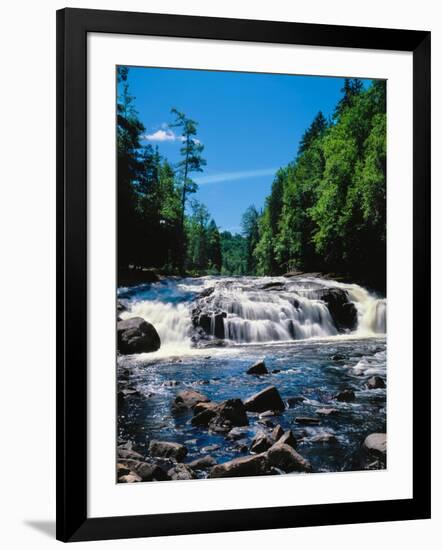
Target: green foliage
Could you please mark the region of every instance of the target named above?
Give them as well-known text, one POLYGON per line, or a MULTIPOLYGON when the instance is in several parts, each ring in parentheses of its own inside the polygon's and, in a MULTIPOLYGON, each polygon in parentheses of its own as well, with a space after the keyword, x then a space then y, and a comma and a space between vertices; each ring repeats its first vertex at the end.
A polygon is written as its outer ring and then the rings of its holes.
POLYGON ((336 108, 332 123, 328 123, 320 112, 301 138, 297 159, 278 172, 259 222, 259 239, 253 250, 257 274, 275 274, 293 270, 316 271, 332 271, 351 274, 379 287, 385 286, 386 206, 386 98, 385 81, 375 81, 364 91, 360 79, 345 79, 343 95, 336 108))
POLYGON ((241 234, 233 234, 229 231, 225 231, 220 234, 221 240, 221 248, 222 262, 221 275, 232 276, 236 276, 245 275, 247 272, 247 263, 246 259, 247 245, 246 240, 241 234))

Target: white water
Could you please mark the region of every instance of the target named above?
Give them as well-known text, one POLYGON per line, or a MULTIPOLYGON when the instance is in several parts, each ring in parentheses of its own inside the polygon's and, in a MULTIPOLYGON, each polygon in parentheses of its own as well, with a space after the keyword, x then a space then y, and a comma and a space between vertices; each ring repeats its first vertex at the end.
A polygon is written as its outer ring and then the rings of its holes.
MULTIPOLYGON (((259 343, 336 337, 340 336, 327 307, 323 301, 313 298, 315 289, 337 287, 347 291, 350 300, 356 306, 358 323, 356 330, 347 334, 357 337, 368 337, 386 333, 386 299, 379 299, 357 284, 347 285, 339 282, 309 277, 292 279, 276 278, 222 278, 206 277, 199 279, 186 279, 179 281, 168 281, 166 287, 161 287, 162 298, 159 299, 156 285, 152 285, 152 299, 133 299, 130 310, 121 314, 122 318, 140 316, 154 325, 160 336, 162 344, 160 354, 176 354, 191 350, 192 321, 190 312, 195 305, 195 301, 185 301, 178 303, 167 303, 168 290, 174 298, 181 293, 194 293, 194 300, 198 298, 198 293, 207 288, 216 287, 209 299, 208 307, 225 312, 224 324, 225 338, 237 343, 259 343), (256 287, 269 283, 285 283, 285 290, 261 290, 256 287)), ((211 325, 213 335, 215 331, 214 316, 211 325)))

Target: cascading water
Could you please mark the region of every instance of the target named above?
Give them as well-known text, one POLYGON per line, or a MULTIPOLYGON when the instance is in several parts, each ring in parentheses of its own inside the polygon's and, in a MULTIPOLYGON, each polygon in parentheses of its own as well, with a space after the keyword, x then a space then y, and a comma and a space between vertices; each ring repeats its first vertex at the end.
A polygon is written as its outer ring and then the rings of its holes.
POLYGON ((235 343, 261 343, 334 337, 340 333, 354 334, 363 337, 386 333, 386 299, 379 299, 358 285, 310 277, 287 279, 281 277, 271 278, 242 277, 238 278, 204 277, 199 279, 170 280, 145 287, 129 297, 129 309, 121 314, 122 318, 140 316, 154 325, 160 335, 163 352, 177 353, 192 348, 191 336, 195 328, 194 315, 195 303, 200 305, 199 315, 206 318, 205 330, 208 336, 219 338, 220 325, 223 339, 235 343), (355 310, 355 324, 343 329, 338 323, 331 304, 327 300, 328 292, 335 292, 349 304, 344 306, 355 310))

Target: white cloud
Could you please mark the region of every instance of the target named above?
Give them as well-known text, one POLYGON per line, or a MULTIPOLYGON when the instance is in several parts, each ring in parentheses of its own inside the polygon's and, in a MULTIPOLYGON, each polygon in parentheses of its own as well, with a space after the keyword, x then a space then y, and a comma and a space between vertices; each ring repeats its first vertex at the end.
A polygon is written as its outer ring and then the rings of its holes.
POLYGON ((150 134, 144 135, 143 138, 148 141, 164 142, 169 141, 173 142, 176 141, 183 141, 183 136, 177 136, 171 129, 165 128, 167 129, 160 129, 150 134))
POLYGON ((245 170, 241 171, 220 173, 211 175, 207 175, 194 178, 195 182, 199 184, 204 184, 226 182, 239 180, 265 176, 274 176, 278 169, 276 168, 265 168, 267 169, 245 170))

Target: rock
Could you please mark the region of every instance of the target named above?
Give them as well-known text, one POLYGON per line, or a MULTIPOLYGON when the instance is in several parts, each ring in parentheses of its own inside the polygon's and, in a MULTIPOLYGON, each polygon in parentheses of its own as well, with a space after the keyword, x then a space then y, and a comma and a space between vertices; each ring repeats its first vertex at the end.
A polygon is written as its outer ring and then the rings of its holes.
POLYGON ((386 387, 386 385, 384 379, 378 376, 371 376, 367 381, 367 388, 370 389, 382 389, 386 387))
POLYGON ((219 403, 211 402, 198 402, 193 407, 193 412, 195 415, 203 411, 217 409, 219 405, 219 403))
POLYGON ((272 446, 267 452, 267 456, 270 464, 286 472, 291 472, 295 471, 302 472, 311 472, 311 467, 310 463, 290 446, 279 441, 272 446))
POLYGON ((174 480, 184 480, 195 479, 197 476, 189 466, 183 463, 179 463, 169 470, 167 473, 170 478, 174 480))
POLYGON ((135 473, 140 477, 142 481, 158 481, 169 480, 170 478, 162 468, 156 464, 138 460, 132 459, 128 459, 123 462, 131 471, 135 473))
POLYGON ((184 445, 177 443, 165 441, 152 440, 149 445, 149 452, 152 456, 157 457, 168 458, 172 458, 178 461, 182 460, 187 454, 187 449, 184 445))
POLYGON ((269 374, 269 372, 267 369, 264 361, 258 361, 246 371, 247 374, 252 375, 262 375, 269 374))
POLYGON ((227 315, 224 311, 211 309, 211 306, 201 305, 201 303, 197 307, 193 309, 191 313, 193 327, 202 329, 202 336, 211 336, 221 340, 225 339, 224 320, 227 315))
POLYGON ((274 386, 270 386, 253 395, 246 400, 244 404, 247 411, 256 412, 263 412, 268 410, 279 411, 283 411, 285 407, 278 390, 274 386))
POLYGON ((335 435, 331 433, 327 432, 323 432, 318 434, 313 437, 312 437, 311 441, 317 443, 331 444, 335 444, 339 442, 338 441, 335 435))
POLYGON ((172 405, 172 408, 176 411, 182 409, 190 409, 194 408, 197 404, 202 402, 205 403, 211 400, 205 395, 199 392, 188 389, 178 392, 172 405))
POLYGON ((210 472, 209 477, 210 478, 241 477, 263 475, 268 473, 268 465, 266 452, 260 454, 240 457, 218 465, 214 466, 210 472))
POLYGON ((141 477, 136 474, 132 472, 130 473, 122 476, 118 478, 118 482, 121 483, 131 483, 138 482, 142 481, 141 477))
POLYGON ((202 452, 207 453, 215 451, 219 449, 221 447, 217 444, 214 444, 206 446, 201 449, 202 452))
POLYGON ((355 401, 355 392, 351 389, 345 389, 334 396, 334 400, 335 399, 342 402, 351 402, 355 401))
POLYGON ((293 434, 291 430, 287 430, 277 441, 277 443, 285 444, 288 445, 294 449, 296 449, 297 445, 297 440, 293 434))
MULTIPOLYGON (((267 410, 258 415, 260 420, 267 419, 271 417, 279 416, 281 411, 267 410)), ((271 425, 274 426, 274 425, 275 424, 271 425)))
POLYGON ((311 291, 317 299, 324 301, 327 306, 336 327, 339 331, 352 330, 357 327, 357 311, 355 306, 349 299, 348 293, 346 290, 339 288, 324 288, 311 291))
POLYGON ((201 457, 192 461, 192 462, 188 463, 188 466, 193 470, 206 470, 213 467, 213 466, 217 464, 216 460, 211 456, 209 455, 207 456, 201 457))
POLYGON ((295 396, 287 398, 287 404, 289 408, 293 408, 297 405, 305 401, 306 399, 302 396, 295 396))
POLYGON ((216 409, 212 408, 208 408, 206 409, 201 411, 196 414, 191 420, 191 424, 195 426, 208 426, 212 419, 217 416, 217 414, 216 409))
POLYGON ((161 345, 160 338, 154 326, 140 317, 134 317, 118 322, 117 326, 118 349, 120 353, 125 354, 152 352, 158 350, 161 345))
POLYGON ((320 423, 320 419, 311 417, 295 417, 295 420, 294 420, 297 424, 308 425, 316 425, 320 423))
POLYGON ((278 424, 273 430, 271 434, 271 436, 275 442, 279 440, 284 434, 284 431, 280 425, 278 424))
POLYGON ((237 427, 233 427, 228 433, 226 437, 231 440, 235 440, 242 439, 247 435, 247 428, 237 427))
POLYGON ((387 440, 386 433, 372 433, 366 437, 363 443, 363 448, 369 453, 379 457, 384 458, 386 454, 387 448, 387 440))
POLYGON ((258 432, 253 439, 249 450, 253 453, 261 453, 269 449, 273 445, 274 441, 266 434, 262 432, 258 432))
POLYGON ((117 454, 118 458, 127 459, 132 459, 140 461, 144 460, 144 456, 137 452, 130 449, 129 449, 118 447, 117 450, 117 454))
POLYGON ((321 416, 333 416, 339 413, 340 412, 336 409, 332 408, 321 408, 316 410, 316 414, 320 415, 321 416))
POLYGON ((274 282, 265 283, 259 287, 261 288, 259 289, 266 290, 277 290, 275 291, 284 290, 285 288, 285 283, 283 282, 274 281, 274 282))
POLYGON ((120 477, 124 475, 128 475, 130 473, 130 469, 124 464, 120 463, 117 463, 117 477, 120 477))
POLYGON ((347 358, 344 355, 340 354, 336 354, 332 356, 332 360, 335 361, 343 361, 347 358))
POLYGON ((282 371, 279 369, 273 369, 272 372, 274 374, 280 373, 282 371))
MULTIPOLYGON (((210 416, 210 420, 208 424, 209 429, 213 431, 225 433, 231 431, 232 427, 239 426, 247 426, 249 423, 245 408, 243 402, 239 399, 230 399, 221 403, 214 408, 207 411, 204 416, 204 421, 210 416)), ((199 413, 199 417, 203 413, 199 413)))

